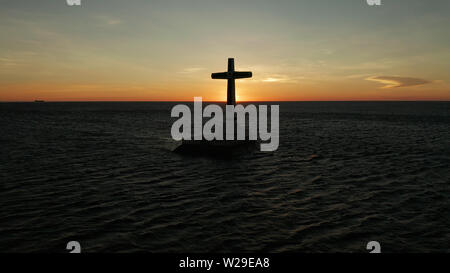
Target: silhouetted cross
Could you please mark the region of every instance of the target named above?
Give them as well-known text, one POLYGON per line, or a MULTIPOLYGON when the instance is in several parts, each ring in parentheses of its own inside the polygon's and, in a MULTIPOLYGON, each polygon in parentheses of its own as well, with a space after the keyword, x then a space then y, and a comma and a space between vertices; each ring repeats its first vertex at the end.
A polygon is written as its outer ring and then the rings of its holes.
POLYGON ((234 58, 229 58, 228 61, 228 71, 226 72, 214 73, 211 74, 212 79, 226 79, 228 80, 227 91, 227 104, 230 105, 234 105, 236 104, 235 93, 235 79, 245 78, 249 78, 252 77, 252 72, 243 72, 235 71, 234 64, 234 58))

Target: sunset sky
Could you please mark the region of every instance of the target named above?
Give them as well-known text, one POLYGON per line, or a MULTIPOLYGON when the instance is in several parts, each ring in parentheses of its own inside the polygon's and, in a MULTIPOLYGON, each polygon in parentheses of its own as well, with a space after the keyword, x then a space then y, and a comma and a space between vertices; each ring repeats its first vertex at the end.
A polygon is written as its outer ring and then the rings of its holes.
POLYGON ((382 6, 368 6, 365 0, 241 0, 237 1, 193 0, 82 0, 82 7, 69 7, 64 0, 0 0, 0 101, 32 101, 39 99, 50 101, 175 101, 192 100, 194 96, 202 96, 204 100, 226 100, 226 81, 212 80, 210 74, 227 70, 227 57, 234 57, 237 70, 253 72, 253 78, 236 81, 237 100, 450 100, 450 0, 382 0, 382 6))

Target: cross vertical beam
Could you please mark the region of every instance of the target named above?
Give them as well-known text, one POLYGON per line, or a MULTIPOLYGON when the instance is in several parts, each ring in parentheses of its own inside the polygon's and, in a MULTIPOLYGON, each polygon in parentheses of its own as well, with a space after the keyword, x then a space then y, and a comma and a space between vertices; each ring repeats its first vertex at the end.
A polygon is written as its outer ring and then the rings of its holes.
POLYGON ((212 73, 212 76, 211 74, 212 79, 227 79, 227 105, 234 105, 236 104, 235 87, 235 79, 245 78, 249 78, 252 77, 252 72, 243 72, 235 71, 234 62, 234 58, 228 58, 228 72, 212 73))
POLYGON ((227 104, 230 105, 234 105, 236 104, 235 91, 235 78, 231 76, 233 75, 235 71, 234 64, 234 59, 232 58, 228 58, 228 72, 227 72, 229 77, 227 81, 227 104))

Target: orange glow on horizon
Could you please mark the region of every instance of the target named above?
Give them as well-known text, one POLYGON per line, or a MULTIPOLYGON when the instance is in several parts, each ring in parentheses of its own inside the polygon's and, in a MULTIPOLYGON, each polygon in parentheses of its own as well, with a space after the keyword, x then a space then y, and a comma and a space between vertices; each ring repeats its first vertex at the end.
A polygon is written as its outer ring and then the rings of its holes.
MULTIPOLYGON (((116 85, 62 84, 40 83, 42 84, 13 84, 0 86, 0 101, 5 102, 45 100, 49 102, 66 101, 173 101, 186 102, 193 101, 194 97, 202 97, 204 102, 226 102, 226 86, 219 87, 206 85, 193 86, 189 89, 198 91, 190 91, 184 86, 180 84, 169 87, 159 86, 160 87, 116 85)), ((362 93, 357 90, 346 89, 324 90, 317 90, 311 87, 307 88, 291 87, 282 89, 282 85, 271 85, 267 86, 263 83, 252 86, 238 87, 236 97, 237 102, 291 101, 390 101, 394 100, 415 101, 427 100, 436 101, 450 101, 450 92, 438 91, 428 93, 418 90, 401 94, 400 90, 396 89, 397 95, 392 95, 393 91, 386 89, 377 89, 373 92, 362 93)))

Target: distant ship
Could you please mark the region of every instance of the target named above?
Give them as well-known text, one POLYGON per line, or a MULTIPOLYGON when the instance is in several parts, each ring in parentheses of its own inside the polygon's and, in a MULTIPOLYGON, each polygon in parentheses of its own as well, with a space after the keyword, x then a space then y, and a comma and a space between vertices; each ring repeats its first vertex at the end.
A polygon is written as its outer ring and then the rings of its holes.
POLYGON ((42 103, 46 101, 42 100, 36 100, 33 102, 38 103, 42 103))

